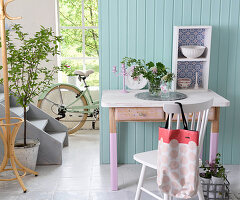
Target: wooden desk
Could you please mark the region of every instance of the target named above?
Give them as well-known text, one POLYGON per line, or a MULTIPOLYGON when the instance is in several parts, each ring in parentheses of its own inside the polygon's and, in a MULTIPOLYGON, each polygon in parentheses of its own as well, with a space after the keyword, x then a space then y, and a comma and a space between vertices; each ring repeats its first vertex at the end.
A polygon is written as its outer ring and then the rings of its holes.
MULTIPOLYGON (((174 103, 171 101, 158 101, 142 100, 135 97, 135 93, 136 94, 145 90, 132 90, 127 93, 123 93, 119 90, 107 90, 103 92, 102 97, 101 106, 109 108, 110 139, 110 158, 111 178, 111 182, 112 190, 118 190, 118 182, 117 159, 117 142, 116 123, 119 122, 160 122, 164 121, 166 116, 163 111, 163 105, 166 103, 174 103)), ((209 158, 210 161, 214 159, 216 155, 218 147, 219 123, 220 111, 220 107, 226 107, 230 105, 229 101, 209 89, 208 91, 189 91, 183 92, 188 96, 186 99, 178 101, 184 104, 192 104, 202 102, 212 98, 214 98, 213 106, 210 111, 209 116, 209 121, 211 121, 210 153, 209 158)))

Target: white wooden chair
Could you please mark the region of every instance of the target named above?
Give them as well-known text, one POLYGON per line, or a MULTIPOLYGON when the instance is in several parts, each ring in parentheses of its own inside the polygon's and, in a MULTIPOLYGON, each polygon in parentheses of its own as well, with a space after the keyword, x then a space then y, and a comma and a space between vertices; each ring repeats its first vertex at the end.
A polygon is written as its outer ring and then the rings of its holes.
MULTIPOLYGON (((204 137, 208 120, 208 116, 209 110, 213 103, 213 99, 205 102, 193 104, 183 105, 183 109, 187 119, 188 125, 190 120, 189 130, 195 130, 199 131, 199 157, 202 150, 204 137)), ((136 193, 135 200, 139 200, 141 196, 141 192, 143 191, 156 198, 156 199, 163 200, 161 198, 150 191, 143 187, 143 184, 146 167, 152 168, 157 170, 157 150, 152 150, 154 151, 150 151, 136 154, 133 156, 136 161, 142 164, 142 167, 140 175, 136 193)), ((163 107, 164 112, 169 115, 169 129, 173 128, 172 127, 172 122, 174 118, 172 120, 172 113, 176 114, 176 118, 177 122, 176 125, 176 129, 180 129, 181 112, 180 108, 178 104, 170 103, 172 104, 165 104, 163 107)), ((204 200, 204 197, 201 184, 199 178, 199 185, 197 194, 200 200, 204 200)), ((172 198, 168 195, 164 193, 164 200, 168 200, 172 198)))

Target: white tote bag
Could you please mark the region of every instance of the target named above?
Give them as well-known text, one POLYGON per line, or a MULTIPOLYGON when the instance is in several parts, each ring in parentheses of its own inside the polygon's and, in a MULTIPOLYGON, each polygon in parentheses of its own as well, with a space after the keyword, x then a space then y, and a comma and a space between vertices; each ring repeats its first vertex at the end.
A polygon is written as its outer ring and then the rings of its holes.
POLYGON ((192 131, 188 130, 186 120, 182 109, 182 105, 180 104, 182 115, 184 129, 172 130, 167 129, 168 127, 168 119, 164 128, 159 127, 159 135, 158 154, 157 177, 157 181, 159 188, 163 193, 179 198, 191 198, 197 193, 198 189, 199 160, 198 157, 198 144, 199 136, 198 131, 192 131))

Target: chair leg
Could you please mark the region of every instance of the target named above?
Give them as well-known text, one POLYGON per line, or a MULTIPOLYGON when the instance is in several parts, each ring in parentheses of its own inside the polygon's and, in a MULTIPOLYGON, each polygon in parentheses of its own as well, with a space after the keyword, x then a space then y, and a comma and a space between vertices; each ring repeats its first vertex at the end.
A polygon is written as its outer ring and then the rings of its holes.
POLYGON ((199 178, 199 182, 197 196, 198 194, 198 199, 200 200, 204 200, 204 195, 202 185, 200 181, 200 176, 199 178))
POLYGON ((140 175, 138 184, 136 193, 135 198, 135 200, 139 200, 141 196, 141 188, 143 184, 145 172, 146 166, 144 165, 142 165, 142 167, 140 175))

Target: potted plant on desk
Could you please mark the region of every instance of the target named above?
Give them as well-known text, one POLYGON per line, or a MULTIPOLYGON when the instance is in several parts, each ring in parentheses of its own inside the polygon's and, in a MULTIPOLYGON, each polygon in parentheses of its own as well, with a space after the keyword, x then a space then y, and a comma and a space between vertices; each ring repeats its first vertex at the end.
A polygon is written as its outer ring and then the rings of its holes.
POLYGON ((11 94, 15 96, 18 104, 22 106, 24 111, 24 136, 22 140, 16 141, 15 146, 15 155, 24 166, 33 170, 35 169, 39 145, 40 145, 39 141, 34 140, 27 138, 27 108, 29 103, 33 102, 33 98, 39 94, 48 87, 49 87, 54 78, 53 76, 59 69, 59 67, 53 66, 50 70, 44 65, 51 60, 47 57, 59 54, 57 42, 61 42, 61 37, 55 36, 51 28, 47 28, 41 27, 40 31, 35 33, 33 37, 28 37, 28 33, 23 33, 21 25, 15 24, 11 29, 10 33, 9 29, 6 33, 6 40, 8 57, 9 73, 9 87, 11 94))
POLYGON ((141 59, 137 59, 125 57, 123 59, 121 63, 126 63, 128 67, 133 66, 134 66, 132 77, 135 78, 139 77, 141 75, 148 80, 149 94, 152 96, 160 96, 161 94, 161 84, 163 80, 168 81, 166 82, 171 82, 174 76, 174 74, 167 71, 167 69, 163 63, 159 62, 155 63, 151 62, 146 63, 145 61, 141 59), (162 78, 165 77, 164 79, 162 78))

